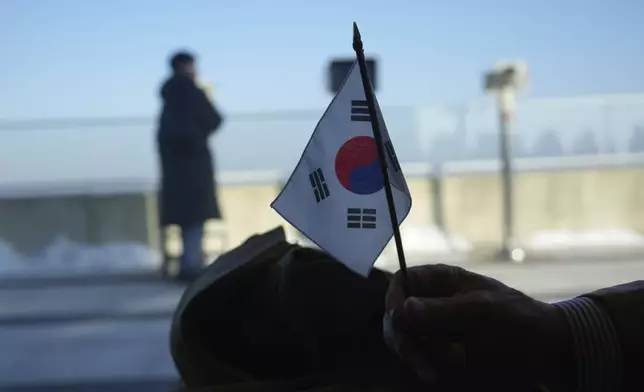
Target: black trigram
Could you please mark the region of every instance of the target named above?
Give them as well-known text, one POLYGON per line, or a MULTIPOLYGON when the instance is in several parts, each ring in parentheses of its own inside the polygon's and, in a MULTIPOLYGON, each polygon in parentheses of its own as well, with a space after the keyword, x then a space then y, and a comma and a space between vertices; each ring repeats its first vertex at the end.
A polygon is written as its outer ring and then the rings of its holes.
POLYGON ((351 121, 369 122, 370 118, 368 106, 366 100, 351 100, 351 121))
POLYGON ((376 229, 376 209, 356 208, 347 208, 347 228, 361 229, 376 229))
POLYGON ((383 145, 385 145, 385 149, 392 163, 394 171, 398 173, 401 169, 398 159, 395 152, 392 144, 390 140, 389 140, 383 145))
POLYGON ((316 201, 318 203, 323 200, 330 196, 330 193, 328 188, 323 174, 320 168, 316 169, 316 170, 309 174, 310 182, 313 189, 316 201))

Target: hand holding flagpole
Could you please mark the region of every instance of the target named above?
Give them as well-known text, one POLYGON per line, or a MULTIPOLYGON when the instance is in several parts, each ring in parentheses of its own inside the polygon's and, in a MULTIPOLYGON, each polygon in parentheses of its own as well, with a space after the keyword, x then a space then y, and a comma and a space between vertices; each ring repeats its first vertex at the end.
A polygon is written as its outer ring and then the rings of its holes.
POLYGON ((378 154, 378 159, 384 183, 384 187, 390 218, 400 269, 402 272, 404 280, 403 284, 406 289, 407 283, 407 270, 405 257, 398 222, 397 214, 389 176, 387 166, 382 135, 379 124, 380 120, 376 109, 373 89, 367 67, 360 33, 357 25, 354 21, 353 26, 353 48, 356 54, 363 85, 373 132, 378 154))

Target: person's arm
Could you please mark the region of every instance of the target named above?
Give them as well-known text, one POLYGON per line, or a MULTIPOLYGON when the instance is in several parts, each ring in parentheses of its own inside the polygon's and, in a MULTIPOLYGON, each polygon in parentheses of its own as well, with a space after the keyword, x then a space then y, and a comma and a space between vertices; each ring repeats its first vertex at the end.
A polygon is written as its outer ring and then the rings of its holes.
POLYGON ((644 380, 640 368, 644 360, 644 281, 634 282, 596 291, 571 300, 554 304, 564 312, 568 321, 573 339, 576 364, 576 381, 578 391, 644 391, 644 380))
POLYGON ((219 129, 223 121, 223 119, 221 115, 214 105, 207 96, 205 92, 195 84, 192 84, 190 93, 192 109, 194 112, 199 122, 207 131, 209 135, 219 129))

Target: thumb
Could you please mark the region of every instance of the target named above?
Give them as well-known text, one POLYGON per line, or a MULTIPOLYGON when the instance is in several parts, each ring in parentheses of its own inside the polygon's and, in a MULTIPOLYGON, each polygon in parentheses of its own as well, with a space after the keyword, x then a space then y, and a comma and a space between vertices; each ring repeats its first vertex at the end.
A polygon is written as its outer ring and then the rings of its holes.
POLYGON ((452 297, 432 298, 410 297, 405 300, 404 305, 404 315, 410 329, 416 333, 423 334, 430 332, 448 334, 450 335, 463 333, 468 326, 479 320, 482 315, 489 311, 490 303, 488 296, 481 292, 471 292, 461 295, 456 295, 452 297))

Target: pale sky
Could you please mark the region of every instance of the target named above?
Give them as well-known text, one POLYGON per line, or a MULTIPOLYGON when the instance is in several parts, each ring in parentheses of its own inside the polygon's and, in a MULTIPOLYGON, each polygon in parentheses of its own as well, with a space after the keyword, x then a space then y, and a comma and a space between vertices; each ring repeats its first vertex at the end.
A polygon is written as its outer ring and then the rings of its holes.
MULTIPOLYGON (((294 135, 287 154, 297 156, 331 97, 325 90, 324 70, 330 56, 351 56, 352 21, 359 22, 366 51, 379 57, 381 89, 377 95, 383 107, 394 105, 420 106, 437 103, 466 102, 481 96, 481 73, 501 58, 521 58, 530 65, 531 86, 526 95, 540 97, 644 91, 644 53, 642 49, 644 2, 636 0, 472 0, 328 1, 280 0, 273 1, 151 0, 0 0, 0 46, 3 64, 0 76, 0 120, 59 117, 130 116, 154 116, 158 109, 157 88, 167 73, 167 55, 176 48, 190 48, 198 53, 203 77, 215 85, 215 99, 224 112, 233 116, 216 142, 220 167, 262 167, 262 161, 240 162, 240 149, 246 149, 248 159, 259 156, 257 150, 275 148, 281 131, 294 135), (312 109, 306 120, 271 123, 245 122, 234 114, 242 112, 312 109)), ((84 177, 98 173, 105 175, 147 175, 155 168, 152 123, 147 127, 132 129, 79 130, 62 132, 43 130, 9 131, 0 129, 0 178, 84 177)), ((405 160, 406 143, 416 144, 411 115, 403 113, 388 121, 394 142, 398 133, 400 156, 405 160)))

